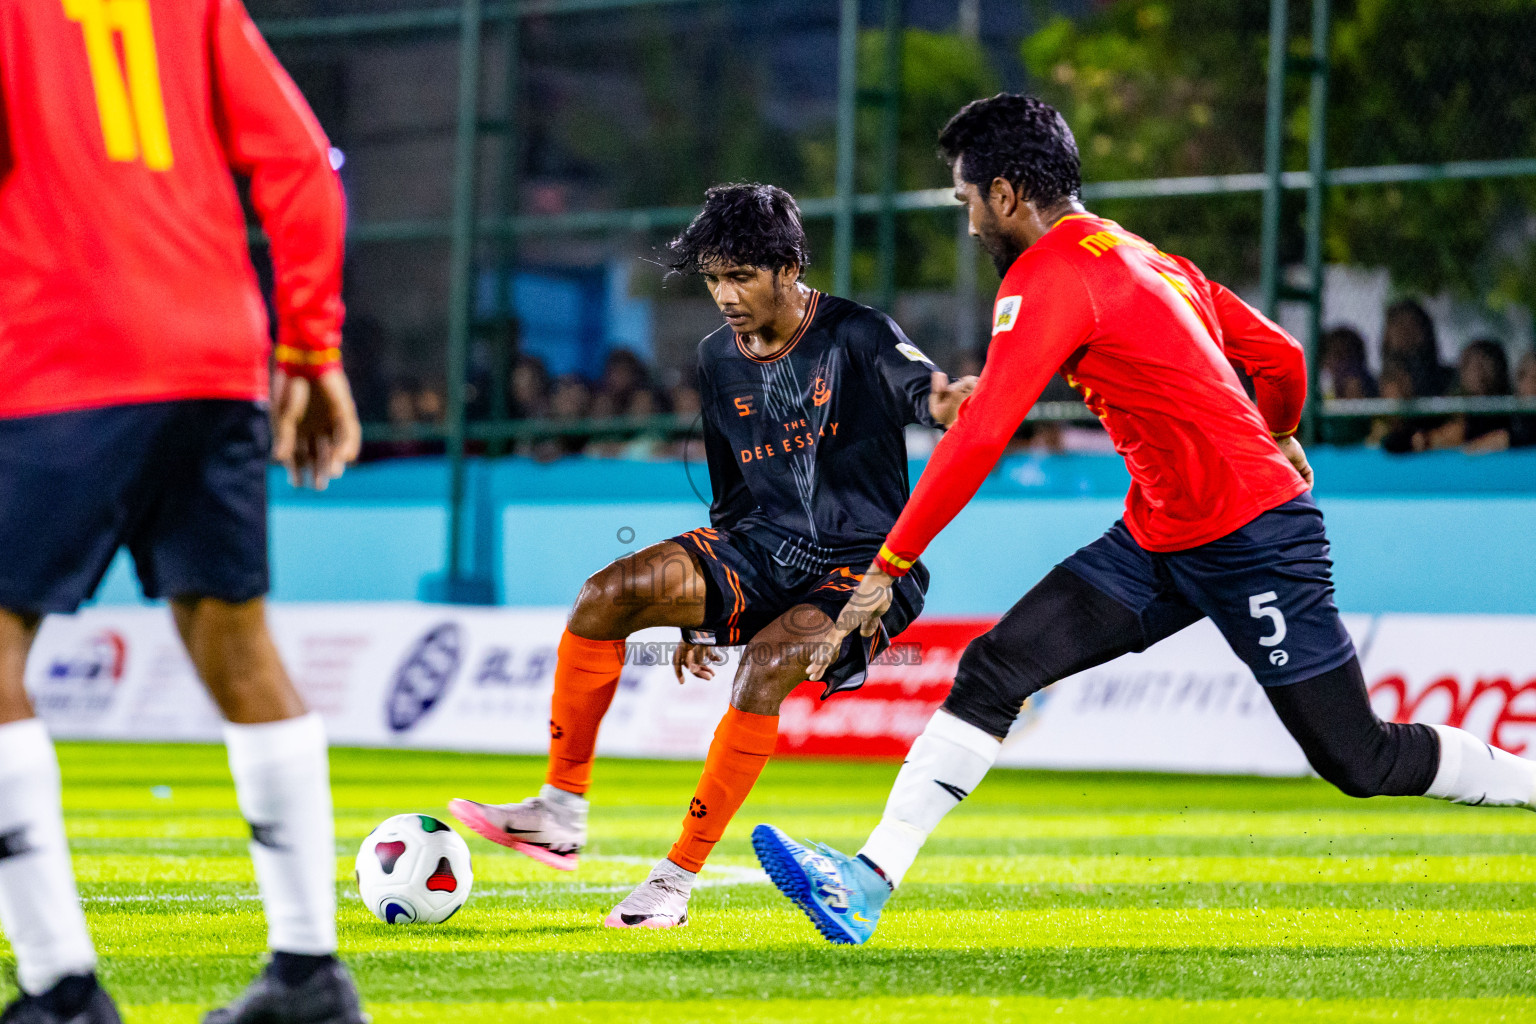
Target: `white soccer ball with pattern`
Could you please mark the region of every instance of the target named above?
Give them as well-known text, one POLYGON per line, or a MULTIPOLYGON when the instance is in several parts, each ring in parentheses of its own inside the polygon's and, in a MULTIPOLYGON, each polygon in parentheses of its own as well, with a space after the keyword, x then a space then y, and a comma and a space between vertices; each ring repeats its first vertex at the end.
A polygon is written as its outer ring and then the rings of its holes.
POLYGON ((401 814, 383 821, 364 841, 356 859, 356 878, 360 897, 371 912, 386 924, 441 923, 453 916, 467 901, 473 882, 470 852, 464 840, 444 822, 425 814, 401 814))

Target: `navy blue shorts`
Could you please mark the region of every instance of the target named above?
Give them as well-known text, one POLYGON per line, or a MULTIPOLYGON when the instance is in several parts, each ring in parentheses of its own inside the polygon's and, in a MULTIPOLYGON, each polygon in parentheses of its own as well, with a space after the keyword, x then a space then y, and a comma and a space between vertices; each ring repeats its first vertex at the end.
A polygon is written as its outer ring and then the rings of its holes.
POLYGON ((266 409, 250 401, 188 400, 120 406, 0 420, 0 606, 18 613, 71 613, 94 593, 119 547, 128 547, 145 593, 150 598, 212 597, 238 604, 268 592, 266 467, 271 443, 266 409))
POLYGON ((1281 686, 1310 679, 1344 665, 1356 653, 1333 600, 1330 556, 1322 514, 1308 493, 1264 513, 1229 535, 1191 549, 1166 553, 1149 552, 1138 545, 1120 520, 1107 533, 1060 564, 1140 617, 1148 646, 1207 616, 1213 620, 1237 656, 1246 663, 1263 686, 1281 686))
MULTIPOLYGON (((734 646, 748 643, 756 633, 797 605, 813 605, 835 621, 858 586, 863 572, 874 558, 873 552, 860 563, 817 572, 783 564, 749 536, 704 527, 670 539, 691 553, 705 572, 705 623, 700 629, 684 630, 689 642, 734 646)), ((839 656, 827 670, 824 697, 863 686, 870 660, 878 655, 921 613, 929 580, 927 567, 919 561, 910 572, 894 581, 892 601, 875 636, 866 640, 856 633, 846 638, 839 656)))

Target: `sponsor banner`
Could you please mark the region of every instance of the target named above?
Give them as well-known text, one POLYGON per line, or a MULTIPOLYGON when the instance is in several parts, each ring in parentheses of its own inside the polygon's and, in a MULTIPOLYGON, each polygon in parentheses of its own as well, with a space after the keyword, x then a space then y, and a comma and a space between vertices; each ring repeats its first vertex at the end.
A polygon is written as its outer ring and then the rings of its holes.
MULTIPOLYGON (((555 656, 566 613, 561 610, 472 608, 403 604, 273 605, 273 632, 298 689, 325 717, 334 743, 537 754, 547 749, 555 656)), ((1304 774, 1307 766, 1246 669, 1206 621, 1146 651, 1066 679, 1028 700, 999 763, 1028 767, 1304 774)), ((28 664, 28 684, 40 713, 60 737, 217 741, 221 718, 197 681, 165 610, 107 608, 47 619, 28 664)), ((1451 722, 1517 754, 1536 754, 1536 617, 1345 616, 1362 656, 1373 703, 1383 717, 1400 721, 1451 722)), ((863 690, 820 701, 821 684, 805 684, 787 699, 781 712, 780 753, 900 759, 947 694, 964 645, 995 621, 978 618, 919 621, 874 665, 863 690)), ((701 759, 725 708, 741 653, 732 650, 712 681, 676 681, 670 664, 677 631, 657 628, 632 637, 616 697, 600 733, 600 755, 701 759)))
POLYGON ((1371 700, 1379 715, 1391 721, 1447 724, 1466 729, 1484 741, 1524 757, 1536 758, 1536 616, 1459 616, 1393 615, 1379 617, 1373 634, 1361 646, 1371 700))
MULTIPOLYGON (((344 605, 273 605, 269 614, 274 636, 295 684, 310 705, 324 715, 332 742, 347 745, 538 753, 547 749, 555 657, 566 614, 563 610, 490 609, 383 603, 344 605)), ((28 663, 27 682, 41 714, 60 737, 214 741, 221 738, 220 715, 199 684, 165 610, 106 608, 46 620, 28 663)), ((600 735, 599 753, 617 756, 703 758, 726 704, 739 653, 733 650, 713 681, 676 682, 670 663, 677 630, 655 629, 633 636, 617 694, 600 735)))

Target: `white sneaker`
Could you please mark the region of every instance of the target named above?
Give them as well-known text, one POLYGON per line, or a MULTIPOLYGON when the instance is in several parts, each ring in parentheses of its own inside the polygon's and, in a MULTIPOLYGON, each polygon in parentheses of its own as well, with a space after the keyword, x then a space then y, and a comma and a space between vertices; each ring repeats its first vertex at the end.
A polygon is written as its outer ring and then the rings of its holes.
POLYGON ((455 818, 481 836, 500 845, 519 851, 548 866, 562 870, 575 870, 586 838, 588 803, 585 798, 544 785, 539 795, 514 804, 490 805, 462 799, 450 800, 448 808, 455 818))
POLYGON ((687 905, 693 883, 697 876, 665 858, 654 867, 648 877, 611 911, 604 921, 605 926, 622 928, 633 927, 656 928, 679 927, 688 925, 687 905))

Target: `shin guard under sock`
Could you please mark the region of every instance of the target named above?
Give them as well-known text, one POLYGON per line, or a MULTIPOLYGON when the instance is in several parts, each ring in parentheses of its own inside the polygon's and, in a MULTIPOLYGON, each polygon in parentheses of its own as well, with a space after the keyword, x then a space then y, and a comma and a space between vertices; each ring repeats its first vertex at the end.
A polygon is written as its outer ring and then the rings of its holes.
POLYGON ((1002 743, 991 734, 942 710, 937 711, 911 748, 896 779, 881 820, 859 854, 878 868, 893 888, 900 884, 924 842, 939 821, 977 786, 998 757, 1002 743))
POLYGON ((779 719, 777 715, 757 715, 730 707, 718 726, 708 753, 703 774, 684 821, 683 833, 667 859, 691 872, 698 872, 714 846, 754 785, 776 746, 779 719))
POLYGON ((551 741, 546 783, 573 794, 585 794, 590 784, 592 763, 599 726, 615 695, 622 669, 625 641, 595 641, 580 637, 566 629, 559 643, 550 721, 551 741))

